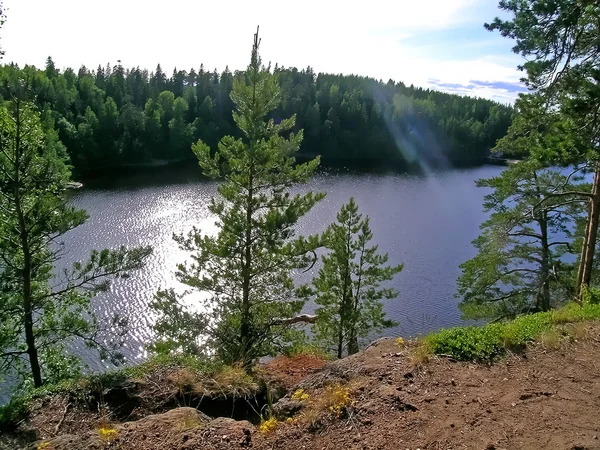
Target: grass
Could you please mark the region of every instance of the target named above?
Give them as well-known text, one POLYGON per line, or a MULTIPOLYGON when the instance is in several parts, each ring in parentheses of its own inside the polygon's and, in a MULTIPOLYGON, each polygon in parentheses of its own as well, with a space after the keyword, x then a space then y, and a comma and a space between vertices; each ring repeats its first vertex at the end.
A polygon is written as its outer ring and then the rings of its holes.
MULTIPOLYGON (((20 422, 28 418, 31 403, 38 398, 56 395, 67 395, 75 401, 84 404, 95 397, 102 396, 103 392, 112 388, 121 387, 132 380, 142 380, 150 378, 157 373, 173 372, 175 374, 181 373, 181 379, 174 380, 174 384, 183 390, 187 387, 185 383, 193 383, 195 388, 201 379, 207 380, 207 386, 215 391, 222 392, 232 391, 244 396, 252 386, 248 376, 238 370, 209 361, 190 357, 178 356, 156 356, 139 365, 125 367, 102 373, 94 373, 70 380, 19 393, 13 396, 9 403, 0 406, 0 431, 6 431, 16 428, 20 422)), ((210 390, 204 387, 203 392, 210 390)))
MULTIPOLYGON (((559 345, 560 335, 559 326, 565 324, 574 324, 585 321, 600 319, 600 304, 586 304, 582 306, 572 303, 560 309, 523 316, 511 321, 489 324, 478 327, 459 327, 441 330, 426 337, 424 341, 424 352, 428 351, 433 354, 449 356, 459 360, 490 361, 502 355, 510 350, 518 350, 523 348, 530 342, 538 340, 548 347, 559 345)), ((578 328, 577 334, 582 333, 578 328)))
POLYGON ((553 328, 548 330, 544 331, 538 336, 537 340, 547 349, 551 350, 555 350, 560 347, 561 342, 563 335, 557 328, 553 328))
POLYGON ((409 359, 411 364, 415 367, 420 367, 425 364, 428 363, 432 355, 430 347, 423 341, 419 341, 416 346, 410 348, 409 355, 409 359))

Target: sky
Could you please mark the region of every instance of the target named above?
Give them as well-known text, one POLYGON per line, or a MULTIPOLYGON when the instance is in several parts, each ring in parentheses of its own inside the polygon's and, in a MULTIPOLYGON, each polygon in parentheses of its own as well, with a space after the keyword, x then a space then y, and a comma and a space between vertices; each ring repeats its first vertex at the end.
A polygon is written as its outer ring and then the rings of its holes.
POLYGON ((94 70, 98 65, 116 64, 118 59, 126 67, 138 67, 154 70, 159 62, 169 75, 176 66, 180 70, 198 69, 202 62, 207 69, 244 69, 249 61, 253 33, 260 24, 262 62, 301 68, 312 67, 315 72, 355 74, 450 92, 492 99, 509 104, 525 89, 519 82, 521 75, 516 68, 522 59, 511 52, 511 41, 484 29, 483 24, 501 13, 495 0, 301 0, 297 2, 268 0, 164 0, 3 0, 8 19, 1 32, 1 44, 6 53, 3 61, 43 67, 47 57, 51 55, 57 67, 78 69, 82 65, 94 70))

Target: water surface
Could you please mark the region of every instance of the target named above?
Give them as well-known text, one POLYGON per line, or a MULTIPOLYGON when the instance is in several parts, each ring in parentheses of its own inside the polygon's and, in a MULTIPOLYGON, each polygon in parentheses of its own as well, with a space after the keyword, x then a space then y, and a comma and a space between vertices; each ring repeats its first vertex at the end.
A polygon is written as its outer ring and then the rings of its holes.
MULTIPOLYGON (((400 323, 397 327, 386 331, 387 335, 411 336, 462 323, 454 296, 460 264, 475 254, 471 245, 485 216, 481 205, 485 191, 475 187, 475 180, 500 174, 501 167, 485 166, 481 168, 440 172, 426 176, 389 174, 321 173, 310 184, 299 188, 326 192, 327 196, 300 223, 299 232, 305 234, 320 232, 333 220, 341 205, 353 195, 362 213, 370 215, 375 244, 388 253, 390 264, 404 263, 404 270, 394 279, 393 286, 400 291, 399 297, 387 303, 385 309, 390 317, 400 323)), ((187 232, 193 225, 209 230, 213 229, 214 220, 207 209, 209 199, 216 193, 216 183, 201 178, 194 166, 187 169, 166 169, 151 173, 95 180, 72 194, 73 204, 87 210, 90 216, 88 221, 64 237, 68 254, 60 264, 85 258, 91 249, 129 245, 153 245, 154 252, 144 269, 128 279, 115 282, 110 291, 94 298, 94 307, 100 315, 111 316, 116 312, 129 318, 132 328, 126 351, 130 359, 144 357, 144 347, 152 338, 151 326, 154 319, 146 306, 158 288, 179 287, 174 275, 175 265, 186 260, 186 253, 178 249, 172 238, 173 233, 187 232)), ((103 365, 94 353, 85 353, 85 359, 92 369, 102 369, 103 365)))

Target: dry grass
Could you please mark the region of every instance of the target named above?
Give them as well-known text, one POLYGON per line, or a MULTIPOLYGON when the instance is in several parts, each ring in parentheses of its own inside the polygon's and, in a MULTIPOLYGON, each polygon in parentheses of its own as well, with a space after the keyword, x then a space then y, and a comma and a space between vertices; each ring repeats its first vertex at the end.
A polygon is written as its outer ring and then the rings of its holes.
POLYGON ((260 388, 253 378, 245 372, 244 368, 233 366, 225 366, 211 377, 204 381, 205 388, 208 392, 217 393, 221 393, 226 396, 241 398, 249 397, 255 395, 260 388))
POLYGON ((560 347, 561 343, 561 333, 556 329, 551 329, 541 333, 538 339, 541 344, 547 349, 554 350, 560 347))
POLYGON ((412 366, 416 368, 428 363, 432 356, 431 350, 428 345, 424 342, 418 342, 414 346, 410 348, 408 356, 409 356, 409 360, 412 366))
POLYGON ((175 371, 168 376, 168 380, 172 383, 177 390, 179 394, 202 394, 203 388, 201 382, 201 378, 194 372, 187 368, 182 368, 175 371))
POLYGON ((589 334, 589 328, 587 323, 583 322, 578 322, 565 326, 565 331, 570 338, 576 341, 585 339, 589 334))
POLYGON ((180 395, 191 395, 199 397, 205 396, 216 397, 220 396, 242 398, 249 397, 255 395, 259 388, 255 380, 240 367, 229 366, 225 366, 210 376, 203 374, 198 374, 186 368, 180 369, 174 372, 169 376, 169 380, 175 387, 180 395))

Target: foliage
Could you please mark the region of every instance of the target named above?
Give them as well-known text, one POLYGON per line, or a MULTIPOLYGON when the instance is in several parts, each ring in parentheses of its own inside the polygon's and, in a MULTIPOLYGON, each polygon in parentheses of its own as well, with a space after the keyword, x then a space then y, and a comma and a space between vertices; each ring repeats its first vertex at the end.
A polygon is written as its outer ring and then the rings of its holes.
POLYGON ((600 303, 600 289, 595 287, 590 287, 584 286, 582 294, 582 304, 599 305, 600 303))
POLYGON ((116 362, 120 356, 118 352, 126 323, 117 316, 106 323, 101 323, 90 308, 90 301, 97 293, 109 289, 111 279, 127 276, 129 272, 140 268, 152 249, 141 248, 92 251, 88 262, 74 262, 72 267, 55 274, 54 263, 64 252, 63 235, 87 220, 86 212, 72 207, 63 193, 70 174, 64 149, 57 137, 50 120, 43 118, 33 105, 23 100, 22 84, 15 84, 12 101, 0 106, 0 262, 0 368, 4 371, 16 371, 23 380, 31 378, 35 386, 39 388, 45 379, 53 381, 73 376, 79 369, 77 358, 68 351, 68 345, 76 339, 100 350, 102 358, 110 357, 116 362))
MULTIPOLYGON (((58 126, 61 140, 66 146, 77 174, 81 176, 119 165, 144 163, 154 160, 178 160, 193 157, 189 144, 200 139, 212 148, 226 135, 241 137, 231 113, 234 105, 230 97, 234 82, 246 77, 243 71, 232 73, 227 68, 221 73, 204 69, 175 70, 169 78, 160 65, 152 72, 138 68, 125 69, 121 64, 105 67, 58 70, 52 58, 48 58, 45 68, 8 66, 0 67, 0 79, 25 78, 30 80, 37 106, 50 114, 58 126)), ((305 129, 305 139, 298 154, 307 159, 320 154, 329 165, 357 163, 361 166, 369 162, 392 161, 401 166, 464 164, 482 163, 498 138, 502 137, 510 123, 512 108, 488 100, 457 96, 389 81, 385 83, 364 77, 314 73, 310 67, 302 70, 275 66, 272 72, 281 87, 281 101, 268 115, 276 121, 283 117, 297 116, 294 131, 305 129)))
POLYGON ((544 311, 572 298, 573 290, 572 278, 573 266, 565 262, 565 255, 573 255, 577 251, 574 242, 576 229, 573 225, 585 216, 585 198, 579 194, 585 192, 585 186, 580 183, 586 167, 577 167, 568 174, 556 169, 545 169, 538 160, 528 159, 505 169, 500 176, 477 181, 477 187, 493 188, 493 192, 485 196, 484 205, 486 212, 491 212, 489 219, 482 224, 480 236, 473 242, 478 251, 476 256, 461 265, 462 273, 458 281, 458 296, 463 298, 460 306, 466 318, 495 317, 514 317, 522 313, 544 311))
POLYGON ((439 331, 426 337, 425 342, 431 352, 440 355, 446 355, 461 360, 489 361, 503 354, 508 350, 520 348, 527 344, 552 331, 556 325, 561 324, 600 319, 600 305, 587 305, 581 306, 571 303, 561 309, 522 316, 512 321, 488 324, 480 327, 473 326, 452 328, 439 331))
POLYGON ((508 136, 500 146, 510 149, 513 143, 517 150, 524 148, 520 141, 531 144, 531 157, 549 166, 589 165, 595 169, 594 187, 588 190, 586 198, 589 204, 587 223, 582 232, 580 261, 574 289, 577 297, 581 296, 581 287, 591 285, 594 267, 599 266, 594 261, 597 248, 597 237, 600 220, 600 170, 598 149, 600 144, 600 117, 597 112, 600 106, 600 97, 598 65, 600 61, 600 49, 598 45, 600 6, 598 2, 574 0, 557 0, 549 2, 542 0, 502 0, 498 6, 511 16, 507 20, 498 18, 485 26, 490 30, 496 30, 515 41, 513 51, 525 58, 526 62, 519 68, 526 73, 524 80, 533 93, 521 97, 516 104, 518 115, 509 130, 508 136))
POLYGON ((231 97, 236 107, 233 117, 244 138, 224 137, 214 154, 206 143, 199 141, 192 147, 205 174, 223 180, 217 189, 220 196, 212 199, 208 209, 216 216, 217 235, 209 235, 194 227, 188 234, 173 237, 181 248, 192 253, 192 262, 178 265, 177 279, 192 289, 206 294, 200 312, 191 312, 183 303, 183 297, 172 291, 160 292, 151 306, 161 315, 155 328, 164 344, 156 344, 154 348, 196 354, 213 352, 224 363, 240 363, 248 369, 255 358, 277 352, 298 336, 284 320, 299 314, 304 301, 294 298, 294 286, 291 271, 308 267, 313 261, 311 256, 318 244, 317 238, 295 237, 295 224, 325 195, 309 193, 291 195, 290 186, 308 181, 319 164, 319 158, 298 165, 294 160, 304 134, 292 132, 295 121, 294 117, 276 122, 266 117, 280 102, 280 91, 276 78, 260 64, 257 40, 253 48, 251 62, 244 77, 234 79, 231 97))
POLYGON ((366 337, 372 333, 394 325, 392 321, 386 319, 381 300, 388 300, 397 297, 398 293, 394 289, 380 287, 382 283, 391 279, 402 270, 403 265, 387 266, 388 254, 378 253, 378 245, 367 247, 373 236, 367 216, 363 219, 353 198, 343 206, 337 216, 337 222, 330 225, 323 235, 322 242, 331 251, 322 257, 322 266, 317 277, 313 279, 312 286, 306 286, 301 290, 303 295, 314 296, 314 302, 318 305, 316 309, 317 320, 313 330, 316 340, 328 347, 333 346, 341 359, 345 347, 348 355, 359 351, 358 339, 366 337))
POLYGON ((13 430, 17 427, 19 423, 26 419, 29 415, 29 408, 27 399, 20 396, 13 396, 9 402, 3 405, 0 405, 0 431, 4 431, 4 432, 13 430))

